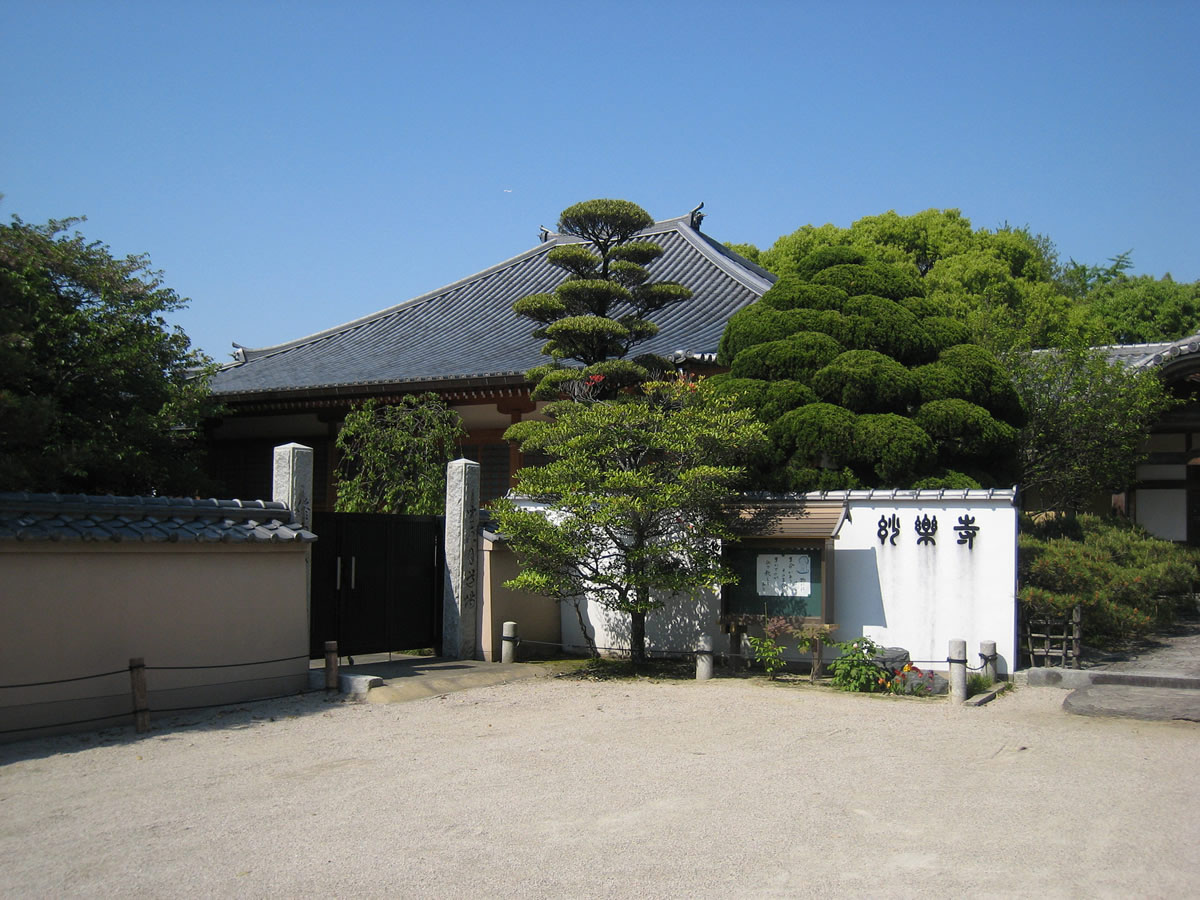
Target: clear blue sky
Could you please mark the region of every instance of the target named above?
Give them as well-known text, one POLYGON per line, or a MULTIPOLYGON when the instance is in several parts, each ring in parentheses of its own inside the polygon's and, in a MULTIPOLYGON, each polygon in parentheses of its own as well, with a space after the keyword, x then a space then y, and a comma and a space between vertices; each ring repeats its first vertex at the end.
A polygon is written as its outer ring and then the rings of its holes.
POLYGON ((942 3, 608 2, 83 2, 6 0, 0 7, 5 72, 0 90, 0 214, 32 221, 86 214, 84 232, 120 253, 145 252, 190 305, 176 320, 209 355, 226 360, 232 341, 256 348, 288 341, 414 297, 522 252, 572 203, 602 195, 633 200, 659 219, 679 215, 705 201, 705 231, 719 240, 768 245, 806 223, 847 225, 865 215, 957 206, 978 226, 1024 225, 1053 239, 1062 257, 1095 264, 1132 248, 1135 272, 1200 279, 1200 4, 1192 2, 968 2, 942 3))

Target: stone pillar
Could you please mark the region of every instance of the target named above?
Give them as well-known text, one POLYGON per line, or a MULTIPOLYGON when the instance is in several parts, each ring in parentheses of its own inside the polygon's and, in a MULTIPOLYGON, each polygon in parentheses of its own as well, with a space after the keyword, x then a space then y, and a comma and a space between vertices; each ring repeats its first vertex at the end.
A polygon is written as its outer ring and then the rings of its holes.
POLYGON ((699 638, 695 653, 696 675, 696 681, 710 680, 713 676, 714 654, 714 638, 710 635, 704 635, 699 638))
POLYGON ((951 639, 949 643, 949 693, 951 703, 962 704, 967 698, 966 645, 965 639, 951 639))
POLYGON ((518 642, 518 628, 517 623, 510 621, 503 622, 501 657, 501 662, 505 664, 510 664, 516 662, 516 646, 518 642))
POLYGON ((274 447, 272 500, 285 503, 292 512, 295 520, 310 530, 312 526, 313 461, 313 449, 295 442, 274 447))
POLYGON ((443 655, 450 658, 471 659, 475 657, 477 638, 476 616, 478 607, 479 493, 480 465, 469 460, 459 459, 447 464, 445 526, 445 577, 443 597, 443 655))
POLYGON ((980 655, 982 659, 982 671, 985 678, 991 683, 996 683, 997 677, 996 642, 992 641, 982 641, 980 644, 980 655))

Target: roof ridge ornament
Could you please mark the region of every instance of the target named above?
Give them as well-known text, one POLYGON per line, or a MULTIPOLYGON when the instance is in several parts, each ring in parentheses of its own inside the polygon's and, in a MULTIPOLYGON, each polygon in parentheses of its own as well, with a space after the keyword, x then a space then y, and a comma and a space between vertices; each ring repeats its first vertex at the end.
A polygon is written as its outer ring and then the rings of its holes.
POLYGON ((689 213, 689 224, 692 229, 698 231, 700 230, 700 226, 705 216, 701 211, 705 205, 703 201, 689 213))
POLYGON ((540 242, 543 243, 547 242, 549 240, 551 233, 545 226, 539 226, 540 234, 540 242))

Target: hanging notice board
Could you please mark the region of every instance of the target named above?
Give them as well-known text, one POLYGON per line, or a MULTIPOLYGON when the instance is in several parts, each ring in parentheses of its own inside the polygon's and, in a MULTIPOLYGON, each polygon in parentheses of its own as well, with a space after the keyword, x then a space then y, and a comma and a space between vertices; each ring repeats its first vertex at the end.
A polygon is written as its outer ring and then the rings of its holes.
POLYGON ((731 618, 777 616, 814 621, 826 621, 827 597, 825 550, 819 546, 747 541, 725 549, 724 554, 727 563, 739 577, 737 583, 725 586, 723 590, 724 616, 731 618))

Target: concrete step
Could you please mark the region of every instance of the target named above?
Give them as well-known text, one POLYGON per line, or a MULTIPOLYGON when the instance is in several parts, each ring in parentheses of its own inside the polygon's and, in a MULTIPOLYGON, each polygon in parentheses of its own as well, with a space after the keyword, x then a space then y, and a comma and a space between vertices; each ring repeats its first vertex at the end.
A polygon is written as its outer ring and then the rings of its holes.
POLYGON ((1051 686, 1069 690, 1084 688, 1093 685, 1111 685, 1148 688, 1160 688, 1176 690, 1200 690, 1200 678, 1163 672, 1142 671, 1138 672, 1127 672, 1099 669, 1072 669, 1052 667, 1034 667, 1024 670, 1027 683, 1032 686, 1051 686))

